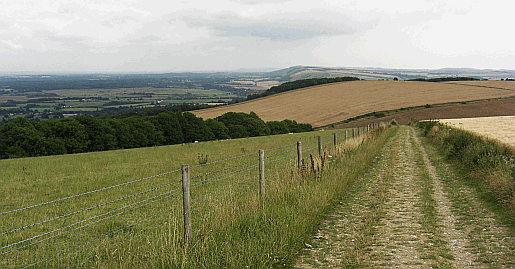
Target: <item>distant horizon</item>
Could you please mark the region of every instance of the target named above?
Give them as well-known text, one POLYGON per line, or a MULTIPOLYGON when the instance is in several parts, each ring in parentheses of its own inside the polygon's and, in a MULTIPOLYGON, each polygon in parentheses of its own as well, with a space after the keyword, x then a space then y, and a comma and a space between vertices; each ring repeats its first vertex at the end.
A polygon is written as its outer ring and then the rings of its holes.
POLYGON ((515 69, 505 69, 481 68, 459 67, 424 68, 398 68, 376 67, 360 67, 352 66, 332 67, 316 65, 292 65, 292 66, 280 68, 247 68, 245 67, 234 69, 206 70, 199 69, 193 70, 174 70, 152 71, 100 71, 102 70, 92 71, 0 71, 0 75, 57 75, 80 74, 87 74, 91 75, 98 74, 153 74, 176 73, 224 73, 222 72, 241 73, 266 72, 271 72, 296 67, 311 67, 333 69, 366 69, 389 70, 421 71, 450 70, 463 70, 492 71, 507 71, 515 73, 515 69))

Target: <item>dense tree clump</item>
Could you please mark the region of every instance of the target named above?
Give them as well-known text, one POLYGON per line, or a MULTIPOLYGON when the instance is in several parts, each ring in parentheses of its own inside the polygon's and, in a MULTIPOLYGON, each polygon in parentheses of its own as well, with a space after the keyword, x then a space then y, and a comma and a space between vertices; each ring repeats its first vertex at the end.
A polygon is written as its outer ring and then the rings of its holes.
POLYGON ((481 79, 470 77, 442 77, 438 78, 432 78, 428 79, 424 78, 419 78, 407 80, 410 81, 414 81, 433 82, 440 82, 459 81, 478 81, 481 79))
POLYGON ((89 116, 81 116, 56 120, 30 121, 24 118, 20 117, 0 127, 0 159, 42 156, 79 153, 110 150, 188 143, 199 141, 259 136, 297 132, 313 131, 311 124, 300 124, 290 120, 265 122, 252 112, 250 114, 229 112, 215 119, 204 120, 188 112, 163 112, 156 115, 138 115, 122 118, 96 118, 89 116))
POLYGON ((355 77, 338 77, 334 78, 315 78, 298 80, 284 83, 280 85, 272 87, 264 92, 259 94, 252 94, 247 96, 247 100, 250 100, 259 98, 279 93, 293 90, 307 87, 325 84, 332 83, 350 81, 356 81, 361 79, 355 77))

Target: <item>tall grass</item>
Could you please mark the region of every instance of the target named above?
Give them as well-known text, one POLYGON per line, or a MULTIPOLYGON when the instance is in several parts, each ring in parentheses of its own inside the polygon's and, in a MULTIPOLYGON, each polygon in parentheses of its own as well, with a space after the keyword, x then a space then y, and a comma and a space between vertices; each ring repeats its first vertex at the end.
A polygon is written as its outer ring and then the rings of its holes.
POLYGON ((447 158, 455 161, 459 166, 470 182, 476 186, 483 194, 483 198, 491 202, 495 206, 505 222, 515 229, 515 149, 509 146, 492 139, 485 138, 469 131, 449 127, 434 121, 422 122, 412 120, 413 124, 418 126, 423 130, 426 137, 440 149, 447 158))
MULTIPOLYGON (((158 174, 164 174, 127 185, 17 212, 1 215, 0 232, 9 231, 44 220, 59 218, 0 236, 1 247, 31 236, 50 233, 34 240, 46 240, 2 256, 0 264, 4 267, 34 264, 33 268, 79 266, 107 268, 133 267, 172 268, 269 267, 291 263, 302 244, 317 227, 323 215, 345 189, 348 183, 362 171, 377 152, 382 142, 391 130, 341 143, 336 148, 329 143, 325 161, 318 157, 314 157, 311 171, 319 171, 317 175, 298 173, 292 158, 280 159, 294 149, 297 140, 310 140, 303 156, 318 156, 313 138, 327 133, 321 132, 192 144, 132 150, 0 161, 3 173, 0 177, 2 192, 5 196, 0 207, 0 213, 19 208, 158 174), (181 174, 176 170, 183 163, 193 164, 192 170, 193 240, 187 243, 183 240, 180 183, 181 174), (285 145, 289 146, 267 152, 267 185, 265 201, 259 198, 257 168, 253 166, 257 159, 257 149, 270 149, 285 145), (244 154, 241 158, 217 163, 217 160, 244 154), (57 217, 79 211, 65 219, 57 217), (200 161, 198 156, 210 156, 200 161), (99 208, 94 206, 108 202, 99 208), (56 227, 68 227, 56 231, 56 227)), ((10 250, 21 245, 17 245, 2 251, 10 250)))
MULTIPOLYGON (((327 154, 325 167, 318 177, 314 173, 302 174, 292 167, 274 170, 274 174, 269 173, 269 181, 265 200, 261 202, 256 192, 241 198, 237 207, 224 207, 212 215, 213 221, 209 221, 197 231, 193 242, 177 251, 170 251, 174 246, 159 244, 158 256, 163 257, 150 263, 141 262, 133 255, 126 265, 168 268, 253 268, 287 267, 292 266, 298 253, 315 233, 324 217, 343 196, 354 179, 361 175, 377 153, 386 139, 395 129, 390 129, 385 133, 364 137, 340 145, 327 154)), ((322 161, 320 157, 314 157, 315 166, 319 166, 322 161)))

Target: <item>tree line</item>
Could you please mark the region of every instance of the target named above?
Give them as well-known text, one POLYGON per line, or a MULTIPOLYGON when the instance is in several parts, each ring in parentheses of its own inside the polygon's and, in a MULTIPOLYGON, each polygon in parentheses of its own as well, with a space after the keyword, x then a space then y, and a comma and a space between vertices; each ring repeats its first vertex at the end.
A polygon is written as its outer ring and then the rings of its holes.
POLYGON ((224 139, 260 136, 310 131, 314 130, 310 124, 300 124, 295 121, 289 120, 264 122, 258 115, 252 112, 250 114, 230 112, 222 115, 215 119, 204 120, 189 112, 172 112, 168 111, 153 115, 138 115, 122 118, 97 118, 82 115, 75 117, 56 120, 30 121, 24 118, 20 117, 0 127, 0 159, 44 156, 68 154, 167 145, 224 139))
POLYGON ((308 87, 325 84, 332 83, 350 81, 357 81, 361 79, 354 77, 337 77, 335 78, 315 78, 298 80, 284 83, 278 86, 274 86, 262 93, 258 94, 254 94, 248 95, 246 101, 259 98, 279 93, 293 90, 308 87))
POLYGON ((428 78, 430 79, 424 78, 419 78, 407 80, 410 81, 414 81, 433 82, 441 82, 460 81, 478 81, 482 79, 471 77, 441 77, 437 78, 428 78))

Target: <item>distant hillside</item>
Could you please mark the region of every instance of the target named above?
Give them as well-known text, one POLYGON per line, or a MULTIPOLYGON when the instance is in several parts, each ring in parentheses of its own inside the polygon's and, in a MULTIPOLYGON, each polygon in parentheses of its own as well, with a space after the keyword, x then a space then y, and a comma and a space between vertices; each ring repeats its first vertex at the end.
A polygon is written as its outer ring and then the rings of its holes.
POLYGON ((351 81, 358 81, 361 79, 354 77, 338 77, 336 78, 315 78, 299 80, 284 83, 280 85, 274 86, 262 93, 256 94, 252 94, 247 96, 247 101, 284 92, 313 86, 326 84, 333 83, 351 81))
POLYGON ((502 78, 515 78, 515 70, 502 70, 482 69, 460 68, 426 69, 396 69, 374 68, 353 68, 349 67, 335 68, 308 66, 293 66, 288 68, 269 72, 265 72, 261 74, 262 77, 271 80, 275 80, 283 82, 304 79, 328 77, 326 78, 330 78, 348 76, 357 77, 361 79, 372 80, 392 80, 397 77, 400 80, 407 80, 420 78, 429 79, 439 77, 472 77, 480 79, 499 80, 502 78))
POLYGON ((254 112, 266 121, 273 121, 289 119, 302 123, 308 123, 316 127, 343 121, 361 115, 378 111, 390 110, 416 106, 420 106, 451 102, 458 102, 492 98, 515 96, 515 82, 507 81, 476 81, 432 83, 413 81, 355 81, 351 82, 336 83, 310 87, 282 93, 237 104, 208 109, 193 111, 195 115, 204 118, 214 118, 229 111, 238 112, 254 112))

